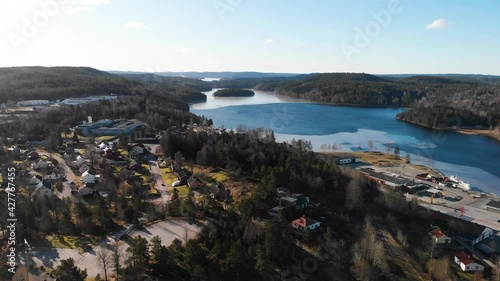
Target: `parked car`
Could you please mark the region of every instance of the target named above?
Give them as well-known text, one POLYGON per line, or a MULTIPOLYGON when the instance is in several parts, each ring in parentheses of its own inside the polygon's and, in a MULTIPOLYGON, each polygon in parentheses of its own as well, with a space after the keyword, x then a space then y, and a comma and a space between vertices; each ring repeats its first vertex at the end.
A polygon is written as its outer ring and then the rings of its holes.
POLYGON ((179 181, 174 181, 172 184, 173 187, 180 186, 181 184, 181 182, 179 181))

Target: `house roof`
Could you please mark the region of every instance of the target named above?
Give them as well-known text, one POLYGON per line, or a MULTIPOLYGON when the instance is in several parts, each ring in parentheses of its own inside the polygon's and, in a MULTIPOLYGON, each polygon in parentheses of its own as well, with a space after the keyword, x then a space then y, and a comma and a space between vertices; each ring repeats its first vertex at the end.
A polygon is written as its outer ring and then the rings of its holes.
POLYGON ((304 216, 300 218, 293 221, 293 223, 297 224, 298 225, 303 227, 307 227, 314 224, 318 222, 318 221, 308 218, 304 216))
POLYGON ((82 173, 82 177, 89 175, 95 176, 95 173, 90 170, 86 171, 82 173))
POLYGON ((210 192, 215 195, 219 193, 221 191, 219 187, 219 184, 217 183, 213 184, 209 187, 210 192))
POLYGON ((464 252, 460 252, 456 254, 455 257, 460 260, 465 259, 469 259, 469 255, 468 255, 464 252))
POLYGON ((474 261, 468 258, 459 258, 460 262, 466 265, 473 263, 474 263, 474 261))
POLYGON ((184 169, 183 169, 178 172, 178 176, 182 178, 183 177, 190 176, 191 174, 192 173, 184 169))
POLYGON ((442 238, 440 237, 447 236, 440 230, 442 229, 436 228, 432 230, 431 233, 434 236, 432 237, 438 238, 442 238))
POLYGON ((281 201, 282 200, 286 201, 290 203, 295 203, 299 200, 295 197, 289 196, 285 196, 281 197, 281 201))
POLYGON ((498 208, 500 209, 500 201, 495 201, 491 200, 493 201, 488 202, 486 205, 491 207, 498 208))
POLYGON ((187 180, 188 184, 191 184, 197 181, 199 181, 194 175, 192 176, 187 180))

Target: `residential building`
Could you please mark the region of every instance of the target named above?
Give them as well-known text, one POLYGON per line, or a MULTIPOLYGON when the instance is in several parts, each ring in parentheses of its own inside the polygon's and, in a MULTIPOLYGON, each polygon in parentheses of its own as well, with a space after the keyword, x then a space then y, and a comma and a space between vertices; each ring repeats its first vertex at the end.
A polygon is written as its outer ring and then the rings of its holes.
POLYGON ((96 177, 94 172, 89 170, 87 171, 85 171, 81 176, 81 178, 82 182, 87 183, 95 183, 96 181, 96 177))
POLYGON ((44 180, 57 180, 65 177, 65 175, 61 173, 53 171, 52 172, 45 175, 43 177, 44 180))
POLYGON ((440 244, 450 244, 451 242, 451 238, 447 236, 446 235, 440 228, 436 227, 434 228, 432 228, 428 233, 429 236, 433 242, 433 243, 440 244))
POLYGON ((93 194, 94 193, 94 189, 92 188, 93 184, 92 183, 88 183, 81 186, 78 190, 78 195, 82 197, 89 196, 93 194))
POLYGON ((321 224, 321 222, 302 216, 302 217, 295 220, 291 222, 292 227, 296 229, 300 229, 304 230, 307 229, 311 230, 315 230, 319 228, 321 224))
POLYGON ((187 184, 187 181, 192 174, 190 171, 183 169, 181 169, 178 173, 178 179, 181 181, 181 185, 187 184))
POLYGON ((500 232, 492 229, 490 228, 485 228, 481 234, 472 242, 474 248, 478 249, 484 253, 488 255, 500 255, 500 232))
POLYGON ((43 169, 48 167, 48 163, 44 160, 43 159, 39 159, 32 164, 32 168, 36 170, 39 169, 43 169))
POLYGON ((188 178, 187 183, 188 186, 192 189, 196 189, 200 188, 203 184, 202 183, 196 176, 192 175, 192 176, 188 178))
POLYGON ((484 271, 484 266, 475 262, 474 261, 471 257, 464 252, 459 252, 461 253, 456 254, 454 258, 455 263, 464 271, 469 272, 480 272, 484 271))
POLYGON ((293 207, 299 210, 306 208, 309 204, 309 197, 304 196, 300 194, 290 194, 292 195, 280 197, 279 200, 278 198, 279 204, 277 205, 281 206, 288 207, 288 206, 293 207))
POLYGON ((223 184, 217 182, 209 186, 209 191, 212 197, 217 200, 219 201, 223 201, 227 199, 227 196, 229 196, 229 190, 226 190, 223 184))

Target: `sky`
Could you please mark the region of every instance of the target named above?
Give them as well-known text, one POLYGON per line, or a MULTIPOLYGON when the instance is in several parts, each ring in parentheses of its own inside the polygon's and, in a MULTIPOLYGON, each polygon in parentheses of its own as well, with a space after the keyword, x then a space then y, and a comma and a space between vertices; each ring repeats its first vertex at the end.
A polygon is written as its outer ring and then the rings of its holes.
POLYGON ((165 71, 247 71, 304 73, 319 72, 364 72, 378 74, 409 73, 451 73, 500 74, 500 1, 432 0, 319 0, 315 1, 279 0, 274 1, 262 0, 0 0, 0 67, 15 66, 86 66, 107 70, 158 72, 165 71))

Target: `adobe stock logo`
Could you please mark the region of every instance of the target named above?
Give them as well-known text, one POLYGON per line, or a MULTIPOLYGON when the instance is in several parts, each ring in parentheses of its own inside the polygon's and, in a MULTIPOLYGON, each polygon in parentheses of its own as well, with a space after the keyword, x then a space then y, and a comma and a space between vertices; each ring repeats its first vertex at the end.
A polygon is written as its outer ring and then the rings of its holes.
POLYGON ((22 26, 18 32, 9 32, 8 37, 9 41, 15 52, 18 53, 20 50, 21 45, 28 43, 32 39, 36 36, 40 29, 44 28, 48 24, 50 19, 56 16, 59 12, 61 8, 60 0, 47 0, 43 1, 39 1, 38 3, 40 7, 30 18, 22 17, 22 26))
POLYGON ((224 16, 227 12, 231 12, 244 1, 242 0, 215 0, 213 3, 214 10, 215 10, 220 20, 224 20, 225 16, 224 16))
POLYGON ((391 23, 393 16, 398 14, 402 12, 403 8, 399 0, 390 0, 387 5, 386 9, 382 10, 378 12, 371 12, 373 20, 366 23, 362 29, 358 27, 354 28, 355 34, 353 40, 351 44, 344 42, 340 43, 340 47, 345 58, 349 63, 351 60, 353 55, 361 53, 361 50, 365 48, 370 44, 371 40, 379 35, 383 29, 387 27, 391 23))

